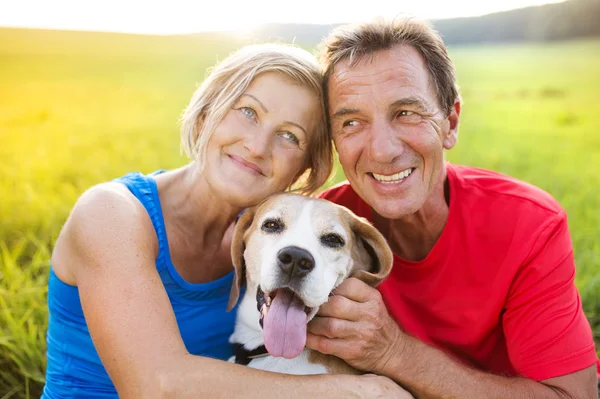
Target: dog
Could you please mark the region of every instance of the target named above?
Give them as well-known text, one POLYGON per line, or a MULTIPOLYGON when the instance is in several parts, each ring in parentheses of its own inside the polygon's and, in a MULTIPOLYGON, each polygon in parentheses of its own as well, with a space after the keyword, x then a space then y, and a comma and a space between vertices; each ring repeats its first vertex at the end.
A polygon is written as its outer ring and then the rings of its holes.
POLYGON ((238 301, 242 287, 247 286, 238 310, 234 331, 230 338, 236 353, 230 360, 250 367, 289 374, 360 374, 341 359, 305 348, 308 323, 332 294, 333 290, 348 277, 356 277, 374 287, 387 276, 392 269, 392 252, 382 234, 365 219, 357 216, 346 208, 325 200, 289 193, 273 195, 258 205, 245 211, 236 224, 233 235, 231 252, 235 273, 227 310, 231 310, 238 301))

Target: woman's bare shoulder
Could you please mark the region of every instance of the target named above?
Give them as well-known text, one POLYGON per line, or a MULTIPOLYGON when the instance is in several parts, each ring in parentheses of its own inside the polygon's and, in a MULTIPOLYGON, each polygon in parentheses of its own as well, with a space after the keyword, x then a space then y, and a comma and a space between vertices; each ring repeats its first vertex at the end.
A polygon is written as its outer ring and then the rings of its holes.
POLYGON ((94 186, 82 194, 74 206, 58 237, 52 256, 52 266, 58 277, 66 283, 76 285, 76 275, 82 268, 111 267, 112 252, 118 251, 119 257, 124 258, 141 253, 158 252, 158 244, 150 218, 144 207, 134 195, 122 184, 114 182, 109 182, 94 186))

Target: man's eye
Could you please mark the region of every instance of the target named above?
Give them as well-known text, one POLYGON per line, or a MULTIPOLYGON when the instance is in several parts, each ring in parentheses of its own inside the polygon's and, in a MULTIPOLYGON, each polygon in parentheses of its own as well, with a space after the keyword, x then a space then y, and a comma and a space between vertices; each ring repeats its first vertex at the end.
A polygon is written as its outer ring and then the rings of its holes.
POLYGON ((282 221, 278 219, 266 219, 262 224, 261 229, 266 232, 269 233, 278 233, 282 231, 284 227, 284 225, 282 221))
POLYGON ((399 118, 400 117, 404 117, 416 115, 416 113, 412 111, 407 110, 403 110, 398 113, 399 118))
POLYGON ((405 110, 400 110, 396 115, 396 119, 398 123, 411 124, 416 124, 420 123, 423 119, 423 115, 421 114, 417 111, 405 110))
POLYGON ((288 131, 289 132, 282 132, 281 135, 283 137, 287 140, 297 145, 299 144, 299 140, 296 135, 288 131))
POLYGON ((245 116, 250 119, 254 119, 256 118, 256 114, 254 110, 252 108, 248 107, 243 107, 239 109, 241 113, 245 116))
POLYGON ((347 126, 353 127, 358 125, 358 122, 355 120, 348 120, 343 122, 343 127, 349 127, 347 126))
POLYGON ((345 243, 343 239, 340 235, 333 233, 329 233, 331 234, 326 234, 320 237, 320 239, 321 243, 328 247, 333 248, 339 248, 344 247, 345 243))

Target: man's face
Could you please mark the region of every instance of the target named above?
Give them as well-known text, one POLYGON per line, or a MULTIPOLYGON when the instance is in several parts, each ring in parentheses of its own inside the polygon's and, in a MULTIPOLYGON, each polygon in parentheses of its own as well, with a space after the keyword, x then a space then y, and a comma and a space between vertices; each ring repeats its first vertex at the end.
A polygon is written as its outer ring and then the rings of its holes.
POLYGON ((445 177, 443 150, 452 148, 456 143, 460 103, 457 99, 449 116, 440 108, 430 77, 420 53, 411 46, 400 45, 388 50, 377 51, 373 56, 365 56, 358 65, 351 67, 348 61, 338 63, 329 79, 329 110, 331 117, 332 131, 341 164, 350 183, 359 196, 379 214, 389 219, 397 219, 416 212, 421 208, 434 189, 445 177))

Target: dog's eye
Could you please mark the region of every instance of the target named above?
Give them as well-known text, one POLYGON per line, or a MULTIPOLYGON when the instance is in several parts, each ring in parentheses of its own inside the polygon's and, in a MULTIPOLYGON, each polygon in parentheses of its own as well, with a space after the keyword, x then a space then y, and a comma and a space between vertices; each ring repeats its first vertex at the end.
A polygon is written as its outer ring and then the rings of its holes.
POLYGON ((268 219, 263 222, 263 223, 261 227, 262 230, 269 233, 278 233, 282 231, 284 227, 283 223, 278 219, 268 219))
POLYGON ((329 233, 331 234, 327 234, 320 237, 321 243, 322 243, 326 246, 333 248, 338 248, 342 247, 346 244, 345 243, 343 239, 340 235, 333 233, 329 233))

